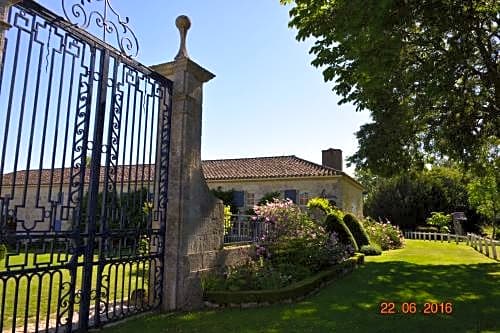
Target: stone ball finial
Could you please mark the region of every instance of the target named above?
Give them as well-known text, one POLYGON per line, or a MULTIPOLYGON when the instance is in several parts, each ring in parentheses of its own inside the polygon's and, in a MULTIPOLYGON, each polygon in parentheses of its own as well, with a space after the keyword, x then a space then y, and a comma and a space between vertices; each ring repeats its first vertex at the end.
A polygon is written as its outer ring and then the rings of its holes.
POLYGON ((177 17, 175 22, 176 26, 179 30, 180 34, 180 46, 179 51, 174 60, 178 60, 184 58, 189 58, 186 46, 186 42, 187 34, 188 31, 191 26, 191 22, 188 16, 184 15, 181 15, 177 17))
POLYGON ((191 26, 191 22, 188 16, 185 15, 181 15, 177 17, 175 22, 176 26, 179 30, 185 29, 188 30, 191 26))

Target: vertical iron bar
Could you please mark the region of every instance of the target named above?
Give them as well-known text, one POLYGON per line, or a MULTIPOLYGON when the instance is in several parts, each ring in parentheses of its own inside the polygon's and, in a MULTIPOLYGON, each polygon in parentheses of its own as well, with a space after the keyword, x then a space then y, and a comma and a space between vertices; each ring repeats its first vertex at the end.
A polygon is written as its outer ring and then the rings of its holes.
MULTIPOLYGON (((95 69, 96 53, 96 49, 88 44, 84 44, 81 51, 82 56, 80 62, 82 67, 86 72, 80 74, 79 83, 79 87, 84 88, 87 84, 86 96, 78 96, 77 100, 81 100, 85 102, 82 109, 85 109, 84 114, 83 129, 78 129, 81 109, 78 101, 76 103, 71 160, 72 165, 70 179, 69 192, 74 186, 74 169, 79 169, 80 173, 77 182, 77 189, 78 195, 76 201, 77 207, 73 210, 71 237, 74 248, 74 252, 70 260, 69 265, 70 273, 71 277, 68 306, 68 323, 67 332, 71 333, 73 329, 74 306, 76 295, 76 285, 80 267, 79 260, 80 255, 85 253, 83 241, 84 237, 81 233, 81 226, 84 225, 82 210, 83 203, 82 202, 85 180, 86 166, 85 162, 87 151, 90 121, 93 87, 93 74, 95 69), (89 67, 84 66, 87 47, 90 54, 89 67), (81 157, 74 156, 81 150, 81 157), (88 82, 83 82, 86 75, 88 78, 88 82), (82 141, 81 146, 77 146, 80 140, 82 141), (78 134, 82 136, 81 139, 77 139, 78 134), (82 133, 77 133, 81 130, 82 133), (80 163, 77 162, 80 158, 80 163)), ((72 200, 72 193, 69 193, 67 198, 68 206, 72 200)), ((79 312, 79 321, 82 319, 79 312)))
MULTIPOLYGON (((7 108, 7 112, 5 124, 5 130, 3 143, 2 152, 0 156, 0 175, 3 175, 0 178, 0 196, 2 193, 2 189, 4 170, 6 153, 6 149, 8 145, 8 138, 12 108, 13 95, 15 88, 17 67, 19 54, 20 36, 22 31, 18 30, 14 55, 13 70, 11 75, 11 79, 10 90, 7 108)), ((14 186, 12 186, 11 192, 14 191, 14 186)), ((10 195, 13 197, 13 194, 10 195)), ((15 179, 15 173, 14 176, 15 179)))
MULTIPOLYGON (((108 136, 106 144, 107 146, 106 152, 105 167, 104 182, 103 191, 99 235, 100 233, 98 258, 99 262, 97 266, 96 291, 97 289, 95 304, 96 314, 94 323, 96 327, 100 327, 100 316, 98 311, 100 304, 100 291, 102 286, 102 282, 101 280, 106 260, 105 244, 108 237, 108 224, 107 220, 108 212, 108 195, 109 175, 112 151, 113 125, 114 115, 115 91, 118 69, 117 62, 116 59, 113 63, 113 69, 111 102, 108 127, 108 136)), ((103 85, 107 86, 107 77, 109 69, 109 56, 107 62, 103 70, 106 70, 106 80, 103 85)), ((107 96, 104 96, 104 101, 101 105, 104 114, 102 118, 104 122, 106 106, 106 100, 107 96)), ((112 200, 116 190, 114 188, 110 199, 112 200)), ((101 94, 106 94, 105 87, 101 94)), ((101 102, 103 97, 101 96, 101 102)))
MULTIPOLYGON (((80 329, 84 331, 88 330, 91 298, 92 282, 92 275, 94 259, 93 258, 95 245, 96 227, 96 214, 99 190, 100 172, 100 163, 102 147, 103 129, 106 107, 106 96, 109 65, 109 50, 103 50, 100 59, 100 64, 99 68, 100 78, 98 82, 97 95, 97 106, 95 116, 93 142, 93 146, 91 158, 91 163, 89 193, 88 206, 87 244, 84 256, 82 295, 80 311, 80 329)), ((97 294, 101 291, 97 289, 97 294)))
MULTIPOLYGON (((64 177, 66 165, 66 158, 69 134, 69 128, 72 102, 74 81, 75 71, 75 56, 71 55, 71 68, 70 72, 71 74, 69 82, 69 89, 67 103, 66 116, 66 120, 64 136, 65 140, 63 146, 63 154, 61 162, 61 177, 59 187, 59 193, 62 193, 63 189, 64 177)), ((66 37, 66 45, 69 43, 67 39, 71 35, 67 34, 66 37)), ((68 198, 70 197, 70 193, 71 189, 69 187, 68 192, 68 198)), ((60 218, 61 222, 63 220, 62 211, 61 209, 61 214, 60 218)), ((64 204, 64 197, 61 203, 64 204)), ((67 50, 64 51, 67 52, 67 50)))
MULTIPOLYGON (((36 85, 33 102, 33 110, 31 124, 31 128, 28 149, 26 164, 26 168, 27 172, 25 173, 24 186, 24 190, 23 197, 26 198, 27 194, 27 187, 28 185, 30 172, 27 170, 30 170, 32 150, 33 148, 33 142, 36 123, 37 107, 39 99, 40 86, 41 74, 40 67, 42 63, 43 56, 42 47, 40 46, 38 57, 38 63, 36 79, 36 85)), ((23 201, 22 205, 25 205, 25 201, 23 201)))
POLYGON ((160 210, 160 217, 159 215, 160 226, 158 231, 161 247, 159 253, 161 265, 159 281, 155 281, 159 284, 159 298, 158 307, 162 306, 165 265, 164 256, 166 245, 166 240, 165 236, 166 232, 166 214, 168 203, 167 197, 168 187, 169 161, 171 126, 172 102, 173 85, 171 81, 165 81, 167 80, 161 82, 161 88, 162 93, 159 99, 158 116, 162 118, 161 122, 162 126, 161 131, 161 139, 160 156, 159 160, 161 164, 160 168, 159 183, 159 202, 161 202, 161 207, 163 211, 160 210), (164 173, 161 172, 163 168, 164 173))
MULTIPOLYGON (((23 91, 21 99, 21 103, 19 113, 18 134, 17 138, 15 155, 14 160, 14 172, 13 185, 17 184, 16 183, 16 177, 17 169, 19 158, 19 150, 21 145, 21 141, 24 116, 25 110, 27 89, 28 83, 29 74, 29 70, 31 62, 31 58, 34 34, 31 33, 26 57, 25 70, 23 82, 23 91)), ((30 30, 33 31, 35 22, 35 20, 33 17, 30 30)), ((22 199, 24 205, 26 200, 25 195, 22 199)), ((13 195, 14 198, 14 192, 13 195)))
MULTIPOLYGON (((64 49, 60 52, 56 51, 56 53, 62 53, 61 67, 60 71, 61 71, 59 79, 60 80, 58 90, 57 108, 56 115, 54 130, 54 135, 52 151, 51 171, 49 184, 50 184, 48 196, 48 200, 52 200, 52 193, 54 185, 53 181, 54 175, 56 159, 56 155, 58 147, 59 127, 60 117, 62 105, 62 93, 64 89, 63 82, 67 84, 64 79, 65 74, 68 74, 65 72, 66 52, 64 49)), ((63 175, 64 169, 61 169, 61 180, 63 175)), ((67 137, 63 137, 64 142, 66 138, 67 137)), ((53 213, 53 218, 55 215, 53 213)), ((55 59, 52 60, 55 61, 55 59)))

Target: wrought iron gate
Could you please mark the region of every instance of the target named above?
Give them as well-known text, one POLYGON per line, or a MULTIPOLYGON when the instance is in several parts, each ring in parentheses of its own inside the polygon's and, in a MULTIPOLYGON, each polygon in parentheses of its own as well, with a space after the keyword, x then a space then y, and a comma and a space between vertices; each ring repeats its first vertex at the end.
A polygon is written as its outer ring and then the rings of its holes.
MULTIPOLYGON (((138 313, 159 308, 162 297, 163 263, 172 82, 131 59, 124 51, 134 51, 134 36, 119 37, 117 49, 32 1, 25 0, 10 10, 9 19, 12 28, 7 31, 0 86, 0 251, 6 250, 5 258, 0 261, 0 332, 57 331, 61 332, 82 331, 138 313)), ((127 19, 114 23, 95 11, 85 13, 84 0, 66 10, 87 23, 92 20, 103 28, 104 36, 127 31, 127 19)))

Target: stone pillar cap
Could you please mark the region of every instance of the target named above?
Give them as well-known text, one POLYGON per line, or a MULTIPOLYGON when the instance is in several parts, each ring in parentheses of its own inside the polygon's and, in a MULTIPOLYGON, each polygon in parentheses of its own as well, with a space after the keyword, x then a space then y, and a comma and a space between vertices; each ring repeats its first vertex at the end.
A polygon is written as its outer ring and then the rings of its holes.
POLYGON ((187 33, 189 29, 191 26, 191 22, 188 16, 184 15, 181 15, 177 17, 175 22, 176 26, 179 30, 180 34, 180 47, 178 53, 175 58, 175 60, 177 60, 185 58, 189 58, 186 46, 187 33))

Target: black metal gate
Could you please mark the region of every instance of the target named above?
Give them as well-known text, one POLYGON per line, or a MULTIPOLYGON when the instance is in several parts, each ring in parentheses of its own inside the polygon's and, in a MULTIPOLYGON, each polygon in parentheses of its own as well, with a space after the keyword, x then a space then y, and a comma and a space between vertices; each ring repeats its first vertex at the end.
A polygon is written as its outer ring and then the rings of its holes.
MULTIPOLYGON (((32 1, 25 0, 10 10, 9 19, 12 28, 7 31, 0 86, 0 245, 0 272, 0 332, 72 331, 98 327, 104 323, 158 308, 162 298, 163 263, 172 82, 134 61, 123 52, 134 48, 134 36, 118 38, 118 49, 108 45, 103 38, 97 38, 32 1)), ((82 1, 68 10, 80 19, 92 20, 103 28, 105 35, 126 32, 124 19, 114 24, 96 11, 85 13, 82 1)))

